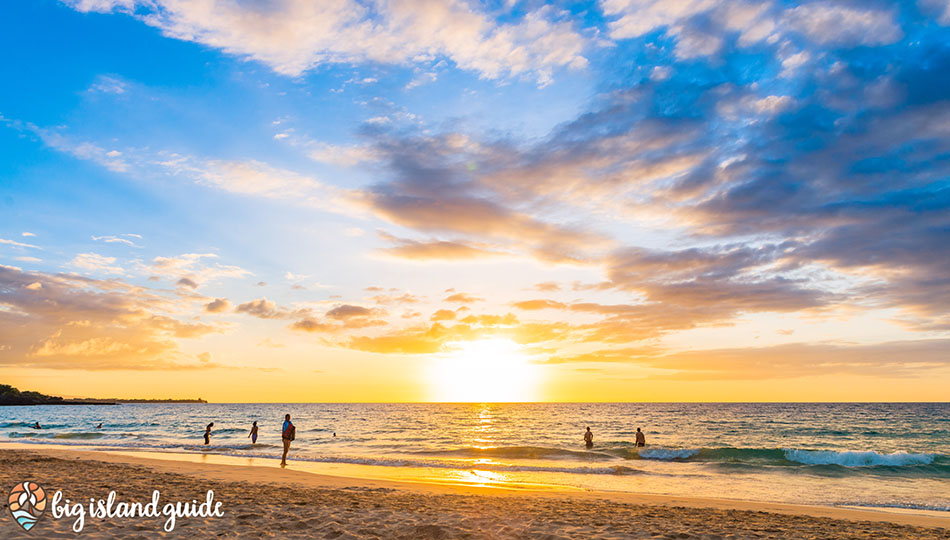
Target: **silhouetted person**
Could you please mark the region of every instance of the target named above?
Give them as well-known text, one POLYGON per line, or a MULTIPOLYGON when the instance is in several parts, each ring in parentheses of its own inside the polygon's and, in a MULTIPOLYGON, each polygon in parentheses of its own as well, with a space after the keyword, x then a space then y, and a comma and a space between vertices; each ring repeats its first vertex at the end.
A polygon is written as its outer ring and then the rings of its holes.
POLYGON ((204 441, 205 446, 210 444, 211 430, 214 425, 214 422, 212 422, 207 425, 206 430, 204 434, 204 441))
POLYGON ((645 436, 644 434, 638 426, 636 433, 636 441, 635 445, 638 447, 644 447, 645 445, 645 436))
POLYGON ((33 427, 33 429, 42 429, 42 428, 39 422, 37 421, 33 427))
POLYGON ((593 434, 590 429, 590 427, 587 427, 586 433, 584 435, 585 446, 590 449, 593 445, 593 434))
POLYGON ((251 429, 249 433, 248 437, 252 439, 252 444, 256 444, 256 441, 258 437, 258 426, 256 421, 254 421, 251 429))
POLYGON ((96 426, 96 429, 102 429, 103 425, 104 424, 100 423, 96 426))
POLYGON ((291 443, 295 438, 295 427, 291 421, 291 414, 285 414, 285 420, 282 427, 282 435, 283 451, 281 465, 282 467, 286 466, 286 458, 290 448, 291 443))

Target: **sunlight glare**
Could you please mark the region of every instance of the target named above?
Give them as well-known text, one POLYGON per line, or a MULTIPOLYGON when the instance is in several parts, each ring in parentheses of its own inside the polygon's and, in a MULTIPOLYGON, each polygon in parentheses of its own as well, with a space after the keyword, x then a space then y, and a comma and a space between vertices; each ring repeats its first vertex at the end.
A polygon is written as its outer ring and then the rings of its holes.
POLYGON ((432 372, 433 395, 436 401, 449 402, 521 402, 537 400, 536 392, 539 376, 538 365, 532 364, 519 345, 508 339, 486 339, 472 342, 457 342, 450 344, 452 351, 441 356, 434 361, 432 372))

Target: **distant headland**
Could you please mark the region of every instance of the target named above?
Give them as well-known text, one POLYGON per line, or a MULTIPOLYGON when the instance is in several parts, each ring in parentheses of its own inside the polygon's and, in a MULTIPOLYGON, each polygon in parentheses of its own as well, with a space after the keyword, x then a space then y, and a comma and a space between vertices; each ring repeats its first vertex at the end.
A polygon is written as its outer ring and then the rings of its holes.
POLYGON ((115 398, 104 399, 86 398, 75 398, 67 399, 57 396, 51 396, 32 391, 21 391, 12 386, 0 384, 0 406, 12 406, 17 405, 21 406, 34 405, 111 405, 137 403, 208 403, 202 399, 123 399, 115 398))

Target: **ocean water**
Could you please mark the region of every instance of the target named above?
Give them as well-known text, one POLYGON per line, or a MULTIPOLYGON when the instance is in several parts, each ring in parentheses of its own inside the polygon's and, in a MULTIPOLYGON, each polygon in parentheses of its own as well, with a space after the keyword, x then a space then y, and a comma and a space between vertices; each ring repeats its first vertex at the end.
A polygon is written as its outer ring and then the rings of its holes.
POLYGON ((280 459, 280 426, 285 413, 290 413, 298 430, 290 457, 298 463, 355 464, 379 477, 416 477, 483 484, 568 486, 575 488, 806 504, 901 508, 950 512, 950 404, 556 404, 134 404, 111 406, 0 407, 0 439, 20 443, 96 446, 101 448, 280 459), (254 419, 260 424, 260 438, 254 446, 246 436, 254 419), (638 449, 632 444, 637 426, 645 432, 648 446, 638 449), (594 431, 594 448, 585 449, 582 435, 587 425, 594 431), (204 426, 215 421, 211 445, 203 445, 204 426), (45 429, 30 428, 38 420, 45 429))

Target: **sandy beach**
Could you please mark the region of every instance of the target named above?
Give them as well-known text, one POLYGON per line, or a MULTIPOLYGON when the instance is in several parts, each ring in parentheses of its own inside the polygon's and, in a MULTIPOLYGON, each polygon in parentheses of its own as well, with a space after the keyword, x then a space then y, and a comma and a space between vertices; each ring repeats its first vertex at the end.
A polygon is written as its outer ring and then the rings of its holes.
MULTIPOLYGON (((50 495, 59 489, 75 500, 106 497, 114 489, 120 501, 148 501, 154 489, 160 489, 162 501, 203 501, 208 489, 222 505, 223 517, 181 519, 172 533, 162 531, 163 518, 87 519, 81 536, 92 539, 185 537, 194 538, 386 538, 419 539, 488 538, 598 539, 657 538, 746 539, 759 538, 950 539, 950 519, 938 516, 879 512, 855 509, 754 503, 717 499, 692 499, 582 491, 512 490, 465 485, 442 485, 347 478, 314 474, 289 468, 167 460, 144 454, 133 455, 55 448, 23 449, 7 446, 0 457, 0 479, 5 490, 26 479, 42 484, 50 495)), ((2 525, 4 538, 75 538, 71 518, 52 519, 48 511, 30 534, 20 530, 5 510, 2 525)))

